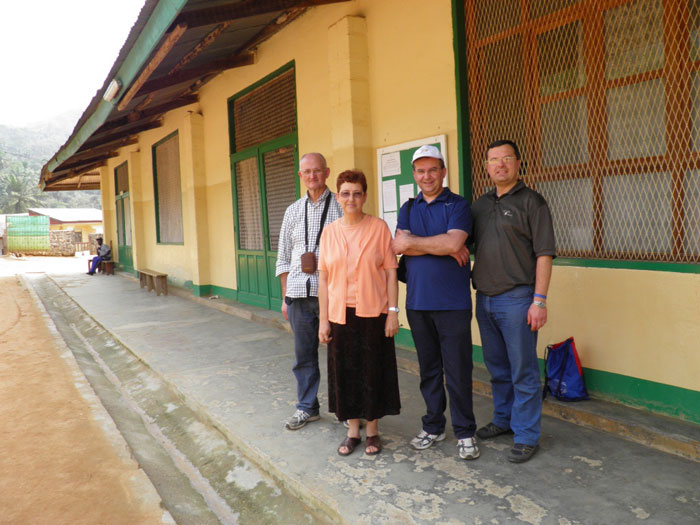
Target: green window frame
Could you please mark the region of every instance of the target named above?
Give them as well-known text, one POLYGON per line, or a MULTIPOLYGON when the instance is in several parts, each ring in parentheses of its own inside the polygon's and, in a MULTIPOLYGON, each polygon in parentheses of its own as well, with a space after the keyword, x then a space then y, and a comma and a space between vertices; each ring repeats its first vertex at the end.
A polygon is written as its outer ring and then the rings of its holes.
POLYGON ((184 245, 184 236, 182 210, 182 196, 179 145, 179 134, 177 130, 152 145, 152 162, 157 244, 170 245, 184 245))

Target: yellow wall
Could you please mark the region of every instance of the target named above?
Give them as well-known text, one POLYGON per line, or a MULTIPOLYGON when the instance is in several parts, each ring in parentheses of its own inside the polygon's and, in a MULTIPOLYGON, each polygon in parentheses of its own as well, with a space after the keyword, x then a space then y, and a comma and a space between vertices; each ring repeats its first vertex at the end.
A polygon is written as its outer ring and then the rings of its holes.
MULTIPOLYGON (((326 156, 332 173, 330 184, 334 190, 334 178, 342 169, 359 168, 366 172, 371 193, 376 187, 375 150, 381 147, 443 133, 447 134, 448 158, 451 173, 457 174, 457 131, 451 11, 450 0, 433 0, 428 11, 423 0, 362 0, 312 9, 258 48, 255 65, 229 70, 204 86, 200 92, 200 106, 203 118, 207 210, 210 284, 236 289, 234 240, 227 107, 227 99, 291 61, 295 63, 299 152, 320 151, 326 156), (338 64, 332 50, 338 51, 344 63, 338 64)), ((370 195, 368 211, 376 214, 378 197, 370 195)), ((450 181, 454 187, 459 187, 455 174, 450 181)))
MULTIPOLYGON (((368 211, 377 213, 375 151, 379 148, 441 134, 446 134, 449 182, 455 191, 459 186, 457 119, 450 0, 431 0, 427 10, 425 0, 359 0, 313 8, 258 48, 255 64, 224 72, 199 90, 199 103, 167 113, 162 127, 139 134, 139 144, 127 147, 102 170, 106 237, 115 239, 113 169, 122 162, 130 160, 135 268, 147 267, 168 273, 174 281, 236 289, 236 258, 232 199, 227 104, 228 99, 293 60, 296 73, 299 152, 320 151, 327 157, 332 174, 330 184, 334 189, 334 178, 342 169, 360 168, 368 175, 370 192, 368 211), (184 245, 157 245, 152 173, 152 145, 177 129, 180 141, 184 245)), ((659 272, 580 268, 556 266, 549 297, 549 322, 540 334, 540 356, 545 345, 574 335, 586 367, 697 390, 700 362, 697 342, 700 338, 700 276, 659 272)), ((475 344, 480 344, 476 323, 472 324, 475 344)))
MULTIPOLYGON (((655 271, 555 266, 548 295, 548 321, 538 336, 538 355, 543 358, 545 347, 573 336, 584 367, 638 378, 693 390, 700 390, 700 342, 700 275, 655 271)), ((477 323, 473 321, 474 344, 481 344, 477 323)))
MULTIPOLYGON (((135 232, 135 265, 165 272, 178 283, 190 280, 195 284, 236 289, 234 235, 227 106, 227 99, 290 62, 295 61, 299 152, 318 151, 326 154, 333 177, 345 168, 361 168, 368 174, 370 191, 376 188, 374 150, 388 145, 443 133, 448 135, 448 158, 452 173, 457 173, 457 138, 450 0, 435 0, 428 11, 421 0, 362 0, 312 9, 258 48, 256 64, 224 72, 201 89, 199 103, 167 113, 161 128, 140 133, 138 145, 122 149, 121 155, 109 160, 104 188, 113 196, 113 170, 137 150, 139 177, 131 185, 135 232), (183 201, 184 246, 156 244, 151 146, 175 130, 179 131, 183 201), (345 55, 331 55, 329 49, 344 50, 345 55), (190 114, 201 115, 193 128, 190 114), (200 144, 199 150, 187 144, 200 144), (355 137, 346 136, 360 129, 355 137)), ((376 194, 368 203, 368 211, 375 213, 379 206, 376 194)), ((450 182, 458 187, 456 175, 450 182)))

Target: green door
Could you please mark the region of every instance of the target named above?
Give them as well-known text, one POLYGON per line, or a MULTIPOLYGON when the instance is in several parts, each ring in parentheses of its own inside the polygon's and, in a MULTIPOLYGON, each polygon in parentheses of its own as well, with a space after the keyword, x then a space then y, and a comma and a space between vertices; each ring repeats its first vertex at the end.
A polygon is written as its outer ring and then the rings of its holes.
POLYGON ((231 157, 237 255, 236 259, 238 296, 240 301, 270 309, 279 309, 281 305, 281 287, 275 272, 279 232, 286 208, 297 199, 298 190, 296 138, 295 134, 235 154, 231 157))
POLYGON ((124 270, 133 273, 132 239, 131 224, 130 203, 128 177, 128 164, 125 162, 115 169, 115 187, 116 195, 115 199, 117 230, 117 256, 119 264, 124 270))

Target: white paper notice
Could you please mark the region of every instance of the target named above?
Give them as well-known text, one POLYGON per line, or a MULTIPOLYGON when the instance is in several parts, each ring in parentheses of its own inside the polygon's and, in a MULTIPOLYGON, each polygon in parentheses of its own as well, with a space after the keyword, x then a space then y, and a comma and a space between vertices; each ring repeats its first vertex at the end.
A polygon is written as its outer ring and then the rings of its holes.
POLYGON ((387 224, 392 235, 394 237, 397 225, 397 212, 390 212, 384 214, 384 219, 387 224))
POLYGON ((382 181, 383 211, 384 213, 398 210, 397 209, 396 186, 396 180, 394 179, 382 181))
POLYGON ((399 185, 399 206, 402 206, 405 202, 414 197, 414 184, 407 184, 405 185, 399 185))
POLYGON ((388 153, 382 155, 382 177, 401 175, 400 156, 400 152, 396 152, 388 153))

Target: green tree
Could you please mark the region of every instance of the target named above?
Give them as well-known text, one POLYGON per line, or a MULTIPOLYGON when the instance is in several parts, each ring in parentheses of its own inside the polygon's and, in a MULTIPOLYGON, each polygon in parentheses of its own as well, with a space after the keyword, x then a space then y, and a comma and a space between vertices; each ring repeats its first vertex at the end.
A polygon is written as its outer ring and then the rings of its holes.
POLYGON ((40 205, 40 201, 37 189, 32 185, 30 180, 13 174, 7 174, 0 183, 2 189, 0 197, 0 210, 4 213, 23 213, 27 212, 28 208, 40 205))

